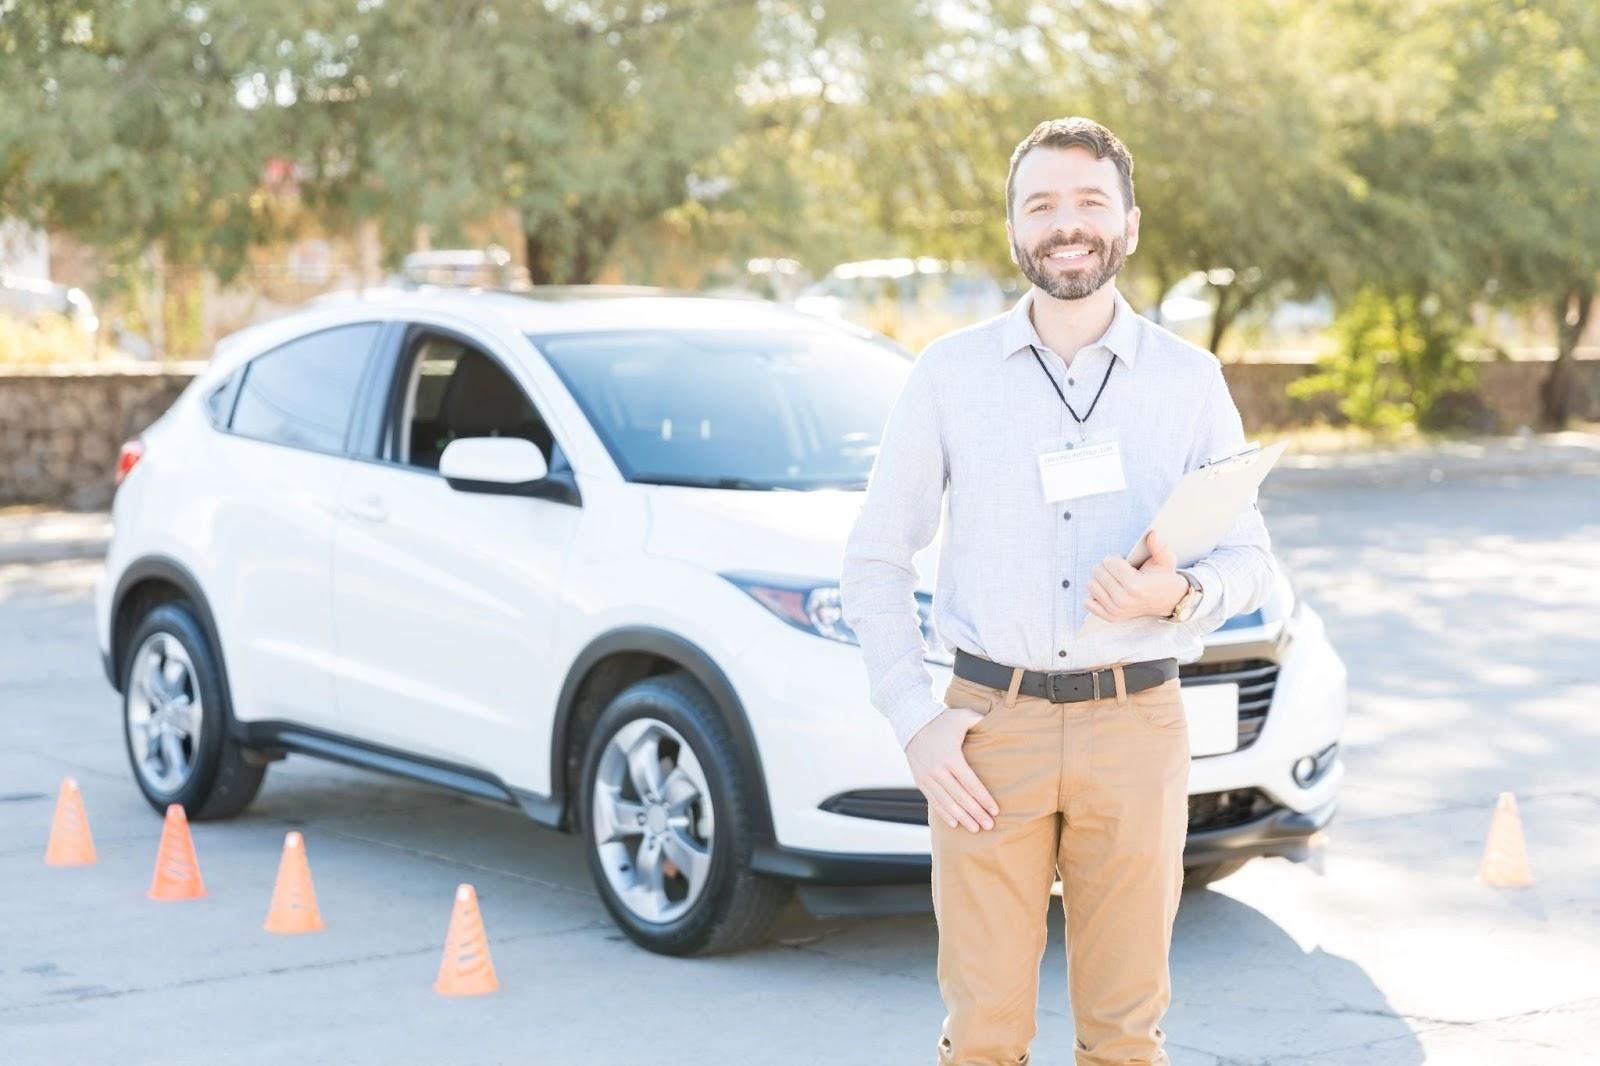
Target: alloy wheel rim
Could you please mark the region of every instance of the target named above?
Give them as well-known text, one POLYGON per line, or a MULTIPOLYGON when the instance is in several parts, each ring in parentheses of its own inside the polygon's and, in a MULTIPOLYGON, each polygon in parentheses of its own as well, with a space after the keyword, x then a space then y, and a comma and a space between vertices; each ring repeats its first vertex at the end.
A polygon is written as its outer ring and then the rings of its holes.
POLYGON ((203 718, 203 706, 193 662, 184 646, 169 633, 154 633, 135 652, 126 701, 126 720, 130 749, 137 772, 150 788, 162 794, 175 794, 190 780, 198 754, 203 718))
POLYGON ((714 814, 706 775, 692 748, 677 730, 656 718, 640 718, 626 724, 611 737, 601 757, 590 804, 595 845, 610 888, 634 916, 646 922, 664 925, 684 916, 699 899, 709 879, 714 835, 714 814))

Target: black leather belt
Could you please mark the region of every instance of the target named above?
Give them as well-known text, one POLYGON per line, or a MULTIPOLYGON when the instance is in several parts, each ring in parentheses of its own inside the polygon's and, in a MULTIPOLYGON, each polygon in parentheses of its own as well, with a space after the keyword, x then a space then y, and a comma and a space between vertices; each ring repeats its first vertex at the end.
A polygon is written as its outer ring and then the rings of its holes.
MULTIPOLYGON (((1024 671, 1018 691, 1020 695, 1044 698, 1056 703, 1087 701, 1116 695, 1115 674, 1111 668, 1094 671, 1062 672, 1024 671)), ((1009 691, 1014 668, 972 654, 957 648, 953 672, 959 677, 1002 691, 1009 691)), ((1178 662, 1175 657, 1122 664, 1126 691, 1132 693, 1155 687, 1179 675, 1178 662)))

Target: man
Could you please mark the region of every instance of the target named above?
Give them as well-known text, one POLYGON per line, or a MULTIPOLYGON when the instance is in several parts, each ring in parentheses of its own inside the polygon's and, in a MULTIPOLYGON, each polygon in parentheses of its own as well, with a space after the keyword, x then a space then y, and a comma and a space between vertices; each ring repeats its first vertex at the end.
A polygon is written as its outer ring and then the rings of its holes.
POLYGON ((1265 601, 1274 579, 1268 534, 1253 500, 1212 553, 1183 569, 1153 536, 1150 559, 1136 570, 1123 559, 1183 473, 1244 447, 1241 421, 1215 357, 1136 315, 1112 283, 1140 236, 1129 153, 1113 133, 1086 118, 1042 122, 1013 152, 1007 183, 1007 232, 1013 259, 1033 286, 1009 313, 937 339, 919 356, 888 420, 859 517, 848 540, 842 578, 842 613, 860 639, 875 705, 886 715, 928 804, 933 856, 932 893, 939 934, 937 973, 946 1013, 937 1062, 967 1066, 1028 1063, 1051 888, 1058 871, 1062 880, 1077 1064, 1168 1063, 1160 1022, 1170 1002, 1169 947, 1181 887, 1190 756, 1176 664, 1200 657, 1205 633, 1265 601), (939 555, 933 622, 942 644, 956 652, 955 679, 937 700, 915 611, 913 557, 939 530, 948 489, 949 525, 939 555), (1109 623, 1080 632, 1090 615, 1109 623))

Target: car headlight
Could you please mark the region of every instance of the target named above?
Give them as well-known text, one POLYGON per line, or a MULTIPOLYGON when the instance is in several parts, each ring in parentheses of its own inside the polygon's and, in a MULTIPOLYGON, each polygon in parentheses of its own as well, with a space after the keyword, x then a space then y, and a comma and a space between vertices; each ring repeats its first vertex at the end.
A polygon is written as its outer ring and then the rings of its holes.
MULTIPOLYGON (((859 645, 859 638, 844 620, 839 585, 761 575, 723 573, 719 575, 746 593, 788 624, 817 636, 847 644, 859 645)), ((952 666, 954 657, 935 647, 935 638, 932 626, 932 595, 918 591, 915 595, 919 623, 928 651, 927 661, 952 666)))

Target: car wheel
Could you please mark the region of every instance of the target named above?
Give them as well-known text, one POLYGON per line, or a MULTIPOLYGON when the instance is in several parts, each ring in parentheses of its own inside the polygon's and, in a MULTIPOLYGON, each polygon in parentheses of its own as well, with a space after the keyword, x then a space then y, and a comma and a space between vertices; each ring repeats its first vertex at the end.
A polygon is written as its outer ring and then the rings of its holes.
POLYGON ((733 738, 706 692, 686 674, 678 673, 647 678, 626 688, 604 709, 591 735, 583 760, 578 817, 590 869, 604 904, 619 926, 638 944, 660 954, 680 956, 730 951, 762 942, 793 894, 793 885, 757 875, 749 870, 755 830, 748 817, 761 782, 747 779, 741 770, 733 738))
POLYGON ((141 621, 128 644, 133 649, 123 664, 124 734, 134 777, 145 797, 158 812, 177 802, 191 820, 223 819, 241 813, 256 795, 265 773, 265 763, 253 759, 230 735, 231 711, 215 652, 190 607, 171 601, 158 606, 141 621))
POLYGON ((1189 867, 1184 870, 1183 888, 1187 890, 1200 888, 1230 876, 1245 866, 1249 861, 1249 857, 1242 857, 1189 867))

